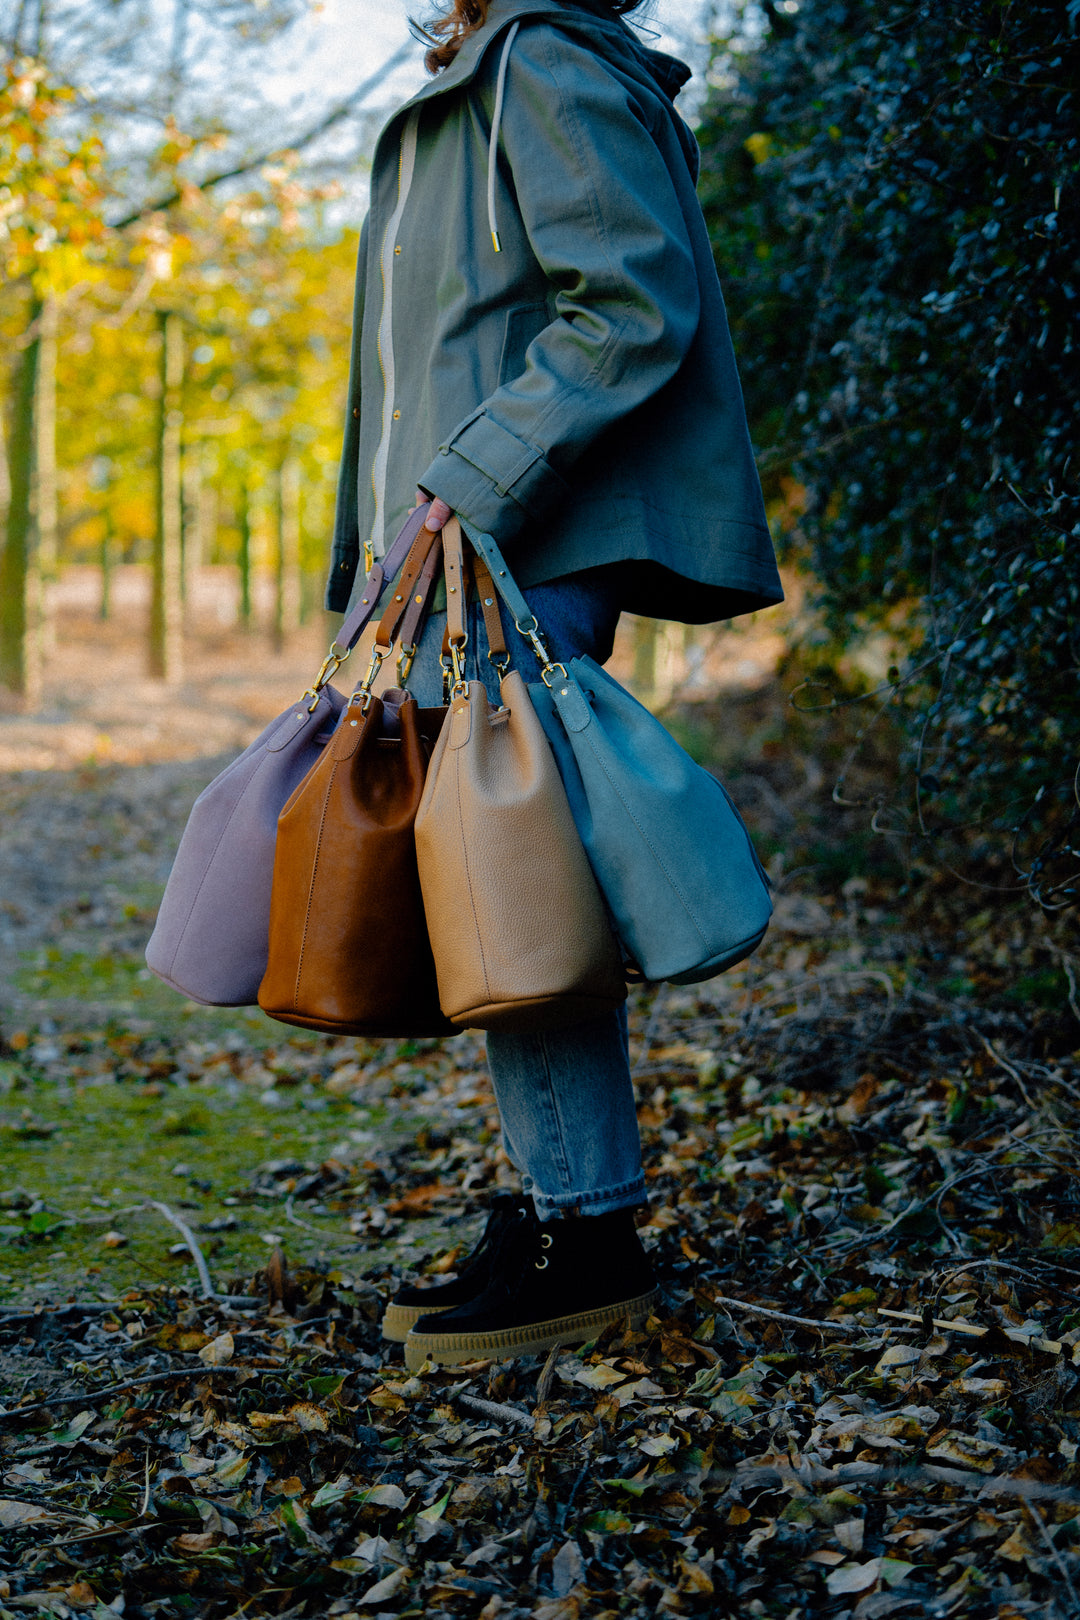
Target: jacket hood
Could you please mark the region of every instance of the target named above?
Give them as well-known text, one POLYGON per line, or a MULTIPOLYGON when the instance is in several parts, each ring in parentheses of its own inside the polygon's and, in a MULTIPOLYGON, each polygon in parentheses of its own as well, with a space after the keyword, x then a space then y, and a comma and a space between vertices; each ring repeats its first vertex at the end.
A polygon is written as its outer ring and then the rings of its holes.
POLYGON ((672 101, 692 75, 689 67, 675 57, 644 47, 622 19, 603 5, 603 0, 565 0, 491 0, 487 25, 468 37, 449 67, 439 73, 398 112, 468 82, 476 73, 488 50, 513 23, 541 17, 585 39, 591 48, 650 89, 658 88, 672 101))

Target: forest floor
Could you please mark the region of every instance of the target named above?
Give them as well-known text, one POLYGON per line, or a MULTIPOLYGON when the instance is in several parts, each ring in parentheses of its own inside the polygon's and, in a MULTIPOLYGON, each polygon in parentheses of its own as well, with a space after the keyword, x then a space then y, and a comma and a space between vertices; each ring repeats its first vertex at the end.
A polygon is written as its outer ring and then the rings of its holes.
MULTIPOLYGON (((21 1613, 202 1617, 441 1615, 559 1620, 662 1614, 876 1617, 908 1613, 1061 1619, 1080 1614, 1080 1221, 1075 1144, 1080 1110, 1080 1041, 1069 939, 1015 896, 987 895, 920 867, 830 792, 857 720, 795 717, 754 628, 711 652, 744 682, 670 710, 682 740, 725 777, 777 881, 777 920, 747 966, 692 989, 644 986, 631 999, 632 1052, 651 1197, 643 1231, 663 1287, 663 1304, 642 1330, 548 1357, 410 1376, 377 1329, 383 1303, 402 1278, 445 1275, 475 1238, 491 1191, 513 1184, 476 1035, 440 1043, 333 1040, 182 1001, 146 973, 141 954, 190 799, 229 757, 309 679, 321 653, 322 627, 238 674, 240 637, 208 630, 192 643, 189 684, 173 693, 140 681, 129 634, 72 612, 41 716, 0 718, 0 725, 0 1205, 0 1620, 21 1613), (204 1297, 195 1260, 205 1259, 216 1298, 204 1297)), ((848 797, 870 799, 888 772, 887 738, 847 772, 848 797)))

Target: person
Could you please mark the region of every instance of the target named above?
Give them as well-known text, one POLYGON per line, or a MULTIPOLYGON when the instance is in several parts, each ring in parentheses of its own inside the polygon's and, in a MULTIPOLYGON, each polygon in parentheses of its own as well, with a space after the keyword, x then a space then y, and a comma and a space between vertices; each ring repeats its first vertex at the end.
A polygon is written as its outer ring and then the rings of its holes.
MULTIPOLYGON (((427 525, 437 530, 453 512, 499 542, 556 659, 609 657, 620 611, 699 623, 758 609, 782 600, 716 269, 696 193, 697 145, 673 100, 690 75, 684 64, 645 46, 625 19, 636 0, 455 0, 424 29, 431 81, 389 119, 374 149, 369 212, 360 241, 348 407, 327 607, 343 611, 417 500, 431 501, 427 525)), ((507 1154, 522 1175, 523 1195, 496 1199, 482 1239, 454 1281, 400 1291, 385 1313, 384 1335, 405 1340, 408 1365, 516 1355, 591 1339, 609 1324, 646 1315, 656 1287, 633 1214, 647 1200, 623 1012, 539 1034, 488 1033, 487 1054, 507 1154)), ((408 679, 420 704, 440 703, 443 613, 431 614, 408 679)), ((470 603, 469 632, 476 673, 499 700, 479 607, 470 603)), ((539 669, 525 641, 508 626, 515 666, 534 681, 539 669)))

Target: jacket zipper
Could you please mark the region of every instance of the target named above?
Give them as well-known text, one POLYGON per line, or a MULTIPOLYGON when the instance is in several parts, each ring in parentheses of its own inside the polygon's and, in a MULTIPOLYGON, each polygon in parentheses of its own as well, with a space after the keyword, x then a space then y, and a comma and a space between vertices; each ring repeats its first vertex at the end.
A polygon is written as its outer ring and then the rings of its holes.
POLYGON ((391 436, 394 420, 396 377, 393 337, 393 285, 396 239, 414 176, 420 108, 414 108, 409 116, 402 134, 399 156, 397 201, 383 236, 380 261, 383 290, 383 302, 378 331, 377 346, 383 378, 383 398, 381 435, 372 468, 372 486, 374 498, 374 514, 370 543, 375 556, 383 556, 385 549, 385 499, 391 436))

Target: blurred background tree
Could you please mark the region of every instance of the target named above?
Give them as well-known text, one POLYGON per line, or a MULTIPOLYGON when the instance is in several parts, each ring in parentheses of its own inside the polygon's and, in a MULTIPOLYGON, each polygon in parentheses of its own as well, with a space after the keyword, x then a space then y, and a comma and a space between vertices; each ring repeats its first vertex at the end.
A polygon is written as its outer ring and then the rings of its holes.
MULTIPOLYGON (((345 385, 356 236, 331 211, 344 183, 362 171, 371 127, 363 105, 384 74, 369 75, 330 106, 295 95, 285 109, 270 93, 289 32, 309 11, 307 0, 183 0, 155 8, 133 0, 22 0, 11 12, 0 91, 0 327, 6 339, 0 382, 5 407, 0 480, 0 683, 30 708, 39 696, 42 659, 52 637, 49 586, 59 561, 101 563, 103 614, 111 612, 111 572, 117 561, 151 564, 152 588, 146 631, 148 672, 174 682, 182 673, 184 597, 201 563, 234 561, 245 575, 240 593, 250 618, 252 534, 248 491, 264 495, 258 561, 274 579, 271 635, 276 646, 315 599, 314 578, 323 566, 345 385)), ((384 73, 411 47, 393 53, 384 73)))
POLYGON ((1048 907, 1073 898, 1077 872, 1075 775, 1080 757, 1076 426, 1080 409, 1080 370, 1074 350, 1080 295, 1078 40, 1080 0, 932 0, 783 0, 741 13, 715 44, 699 135, 703 149, 702 195, 729 306, 763 480, 785 553, 811 571, 820 617, 799 658, 811 678, 794 699, 806 706, 861 700, 900 718, 910 742, 905 780, 873 809, 877 825, 911 833, 925 859, 952 860, 961 842, 978 875, 995 885, 1025 884, 1048 907))

